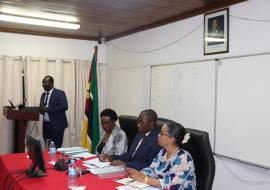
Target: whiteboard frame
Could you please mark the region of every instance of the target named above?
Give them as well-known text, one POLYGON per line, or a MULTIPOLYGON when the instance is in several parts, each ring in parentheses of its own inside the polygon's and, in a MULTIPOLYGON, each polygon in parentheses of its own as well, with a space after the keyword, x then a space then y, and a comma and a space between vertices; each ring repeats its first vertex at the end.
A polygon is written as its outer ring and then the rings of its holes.
POLYGON ((261 165, 257 163, 250 162, 240 159, 232 157, 218 153, 217 155, 216 150, 216 132, 217 112, 217 100, 218 80, 218 65, 222 60, 233 59, 248 57, 260 56, 265 55, 270 55, 270 52, 261 52, 259 53, 255 53, 247 54, 232 56, 223 57, 207 59, 202 59, 190 61, 178 62, 166 64, 162 64, 150 65, 150 72, 151 70, 150 77, 150 98, 149 103, 150 101, 150 107, 152 106, 151 103, 151 99, 152 83, 151 78, 152 80, 152 67, 162 66, 166 66, 180 64, 186 64, 191 63, 202 62, 215 61, 216 63, 215 68, 215 78, 216 76, 215 83, 215 101, 214 120, 214 134, 213 153, 215 155, 233 160, 238 161, 238 162, 261 168, 270 170, 270 166, 261 165))

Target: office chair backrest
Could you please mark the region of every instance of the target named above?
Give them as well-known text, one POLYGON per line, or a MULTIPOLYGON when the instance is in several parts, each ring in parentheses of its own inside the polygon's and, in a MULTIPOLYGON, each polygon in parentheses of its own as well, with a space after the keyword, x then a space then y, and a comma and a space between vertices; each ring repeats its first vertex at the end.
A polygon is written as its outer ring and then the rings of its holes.
POLYGON ((158 118, 156 124, 157 127, 161 129, 161 128, 164 124, 169 122, 173 122, 173 121, 168 119, 162 118, 158 118))
POLYGON ((214 158, 211 147, 208 133, 203 131, 192 129, 190 129, 186 128, 187 133, 190 133, 190 138, 188 142, 182 146, 182 148, 188 151, 189 151, 193 158, 195 166, 195 171, 197 180, 197 190, 211 190, 215 174, 215 163, 214 158))
POLYGON ((126 115, 120 115, 119 118, 119 123, 122 130, 126 133, 128 141, 128 146, 129 148, 134 138, 138 132, 137 123, 138 117, 126 115))

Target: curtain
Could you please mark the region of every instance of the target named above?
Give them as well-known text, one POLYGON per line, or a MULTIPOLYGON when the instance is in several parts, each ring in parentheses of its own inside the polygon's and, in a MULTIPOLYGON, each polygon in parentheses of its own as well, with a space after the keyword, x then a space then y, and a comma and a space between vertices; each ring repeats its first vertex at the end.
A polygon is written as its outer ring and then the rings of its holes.
POLYGON ((84 115, 85 108, 86 92, 86 86, 88 82, 90 67, 91 67, 91 63, 90 61, 76 60, 75 63, 76 86, 75 106, 74 104, 74 106, 76 110, 74 117, 76 119, 74 125, 76 125, 78 126, 74 132, 76 135, 76 141, 74 141, 78 144, 72 144, 72 146, 76 145, 80 145, 81 141, 81 139, 84 115))
MULTIPOLYGON (((14 104, 18 104, 22 103, 22 73, 23 61, 22 57, 15 57, 1 56, 0 59, 0 89, 1 93, 0 100, 0 109, 2 110, 4 105, 5 106, 9 104, 8 100, 11 99, 14 104)), ((12 120, 7 120, 3 114, 1 112, 0 117, 0 154, 4 154, 13 152, 14 150, 14 125, 12 120)))
MULTIPOLYGON (((0 82, 1 96, 0 100, 1 110, 4 105, 8 105, 8 99, 10 99, 17 104, 22 103, 22 79, 21 72, 24 66, 26 102, 26 106, 39 106, 40 97, 43 91, 42 80, 46 75, 54 76, 54 87, 65 91, 67 97, 69 109, 66 113, 68 120, 69 127, 65 131, 63 143, 62 147, 76 146, 80 146, 81 140, 82 125, 84 114, 84 110, 86 94, 86 87, 88 80, 91 64, 91 60, 76 60, 52 59, 41 57, 26 57, 23 60, 22 57, 14 58, 10 58, 6 56, 2 56, 0 59, 0 82)), ((13 137, 14 133, 12 121, 8 120, 1 114, 0 120, 1 124, 0 131, 0 153, 8 153, 13 152, 13 137)), ((99 63, 98 66, 99 110, 102 111, 105 107, 105 84, 106 64, 99 63)), ((38 123, 28 122, 27 133, 31 133, 31 136, 40 137, 43 149, 45 145, 42 135, 42 126, 43 118, 40 114, 40 119, 38 123)))

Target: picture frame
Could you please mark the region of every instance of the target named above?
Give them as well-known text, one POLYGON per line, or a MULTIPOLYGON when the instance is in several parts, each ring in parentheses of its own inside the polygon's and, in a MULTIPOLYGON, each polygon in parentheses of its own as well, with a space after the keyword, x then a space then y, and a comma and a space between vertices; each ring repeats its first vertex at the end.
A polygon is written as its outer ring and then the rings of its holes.
POLYGON ((205 14, 204 15, 204 55, 218 54, 221 53, 228 53, 229 51, 229 7, 224 9, 219 10, 205 14))

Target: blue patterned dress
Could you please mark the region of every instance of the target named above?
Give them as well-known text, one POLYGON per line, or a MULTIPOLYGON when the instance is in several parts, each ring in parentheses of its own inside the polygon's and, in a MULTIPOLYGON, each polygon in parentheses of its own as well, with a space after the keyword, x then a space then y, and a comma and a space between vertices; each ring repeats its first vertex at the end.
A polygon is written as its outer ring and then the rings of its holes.
POLYGON ((176 152, 168 161, 166 158, 166 150, 164 149, 163 148, 155 158, 149 167, 143 169, 142 172, 146 174, 148 176, 152 178, 159 179, 162 187, 162 189, 169 190, 196 190, 196 182, 195 169, 192 157, 191 156, 188 151, 181 149, 176 152))

